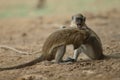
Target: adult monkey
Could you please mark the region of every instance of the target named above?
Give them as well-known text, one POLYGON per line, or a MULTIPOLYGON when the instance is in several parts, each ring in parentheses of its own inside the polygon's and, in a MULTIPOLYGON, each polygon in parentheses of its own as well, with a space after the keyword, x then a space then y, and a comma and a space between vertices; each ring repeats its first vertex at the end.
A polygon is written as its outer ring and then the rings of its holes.
POLYGON ((71 61, 72 62, 77 61, 77 59, 80 53, 83 52, 91 59, 94 60, 99 60, 104 58, 105 57, 103 53, 102 44, 100 39, 98 35, 91 29, 87 26, 85 22, 86 20, 86 18, 80 13, 77 14, 72 16, 71 27, 75 27, 81 29, 83 29, 91 33, 90 36, 82 46, 74 51, 74 55, 73 58, 69 57, 68 58, 66 61, 67 63, 67 61, 71 61))
POLYGON ((66 46, 71 44, 75 47, 73 48, 76 49, 80 47, 81 45, 82 44, 87 40, 90 34, 89 31, 85 30, 83 30, 76 28, 68 28, 64 29, 60 29, 54 32, 50 35, 48 37, 44 43, 43 47, 42 48, 42 52, 41 56, 40 56, 37 58, 27 63, 21 64, 16 66, 3 68, 0 68, 0 71, 6 70, 15 69, 23 68, 27 66, 31 66, 39 62, 46 60, 50 61, 54 59, 55 59, 56 63, 58 63, 62 62, 62 59, 64 55, 66 50, 66 46))

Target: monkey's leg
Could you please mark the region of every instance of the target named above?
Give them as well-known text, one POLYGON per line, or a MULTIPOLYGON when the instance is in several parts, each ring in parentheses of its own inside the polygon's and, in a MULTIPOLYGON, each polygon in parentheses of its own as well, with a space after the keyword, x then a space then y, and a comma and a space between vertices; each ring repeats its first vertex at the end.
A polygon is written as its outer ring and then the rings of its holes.
POLYGON ((83 50, 85 51, 83 51, 90 59, 95 60, 103 59, 105 57, 103 53, 101 41, 96 38, 95 36, 91 36, 88 41, 87 44, 84 45, 84 49, 83 50))
POLYGON ((57 48, 57 52, 55 58, 55 62, 58 63, 62 62, 62 59, 66 51, 66 46, 61 46, 57 48))
POLYGON ((101 53, 103 52, 97 49, 96 48, 96 52, 93 48, 93 46, 89 45, 83 45, 87 48, 82 50, 84 51, 83 52, 92 60, 99 60, 104 58, 104 55, 101 53))
POLYGON ((93 49, 91 45, 84 45, 84 47, 83 51, 89 58, 93 60, 96 59, 96 54, 93 49))

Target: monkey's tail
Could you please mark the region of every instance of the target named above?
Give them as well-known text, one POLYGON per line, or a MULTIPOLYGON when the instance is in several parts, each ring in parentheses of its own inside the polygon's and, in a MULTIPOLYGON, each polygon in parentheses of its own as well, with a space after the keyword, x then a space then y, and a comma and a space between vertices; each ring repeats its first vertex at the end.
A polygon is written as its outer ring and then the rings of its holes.
POLYGON ((0 71, 9 70, 14 69, 18 69, 23 68, 29 66, 31 66, 35 64, 44 60, 44 57, 41 55, 40 57, 29 62, 15 66, 11 67, 0 68, 0 71))

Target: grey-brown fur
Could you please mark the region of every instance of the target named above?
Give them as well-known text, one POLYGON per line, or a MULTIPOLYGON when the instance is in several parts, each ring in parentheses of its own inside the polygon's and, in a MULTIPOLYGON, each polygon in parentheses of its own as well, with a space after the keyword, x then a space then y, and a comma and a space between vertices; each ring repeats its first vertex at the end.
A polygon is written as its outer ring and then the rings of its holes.
POLYGON ((89 58, 90 58, 94 60, 97 59, 97 60, 102 59, 105 57, 103 53, 102 44, 100 39, 98 35, 91 29, 85 24, 85 20, 86 21, 84 16, 83 15, 79 13, 80 14, 76 14, 73 16, 72 17, 71 27, 75 27, 81 30, 82 29, 83 29, 91 33, 89 37, 85 43, 82 45, 86 47, 86 51, 84 48, 83 51, 89 58), (73 20, 77 18, 80 18, 82 20, 80 22, 75 22, 78 20, 73 20), (77 25, 77 23, 81 24, 79 25, 77 25))
POLYGON ((56 31, 49 35, 44 44, 42 49, 42 53, 40 57, 31 61, 27 63, 21 64, 13 67, 1 68, 0 69, 1 71, 4 70, 16 69, 23 68, 27 66, 30 66, 42 61, 45 60, 51 61, 51 60, 55 59, 56 53, 57 51, 57 56, 58 54, 57 58, 60 58, 55 61, 60 62, 63 56, 64 56, 65 50, 65 46, 70 44, 74 44, 73 45, 75 49, 81 46, 87 38, 90 35, 88 31, 84 30, 81 30, 77 28, 68 28, 66 29, 61 29, 56 31))

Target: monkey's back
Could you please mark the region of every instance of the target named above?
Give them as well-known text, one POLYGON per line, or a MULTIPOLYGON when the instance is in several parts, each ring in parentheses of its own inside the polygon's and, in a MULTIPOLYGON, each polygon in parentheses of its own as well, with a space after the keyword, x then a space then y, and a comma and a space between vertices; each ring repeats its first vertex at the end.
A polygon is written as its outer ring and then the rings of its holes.
POLYGON ((61 29, 56 31, 49 35, 45 42, 44 43, 43 48, 42 49, 43 53, 48 54, 50 53, 50 49, 51 50, 62 45, 67 45, 71 44, 76 45, 75 47, 81 46, 80 45, 88 35, 89 33, 85 31, 87 30, 80 30, 77 28, 64 28, 66 29, 61 29))

